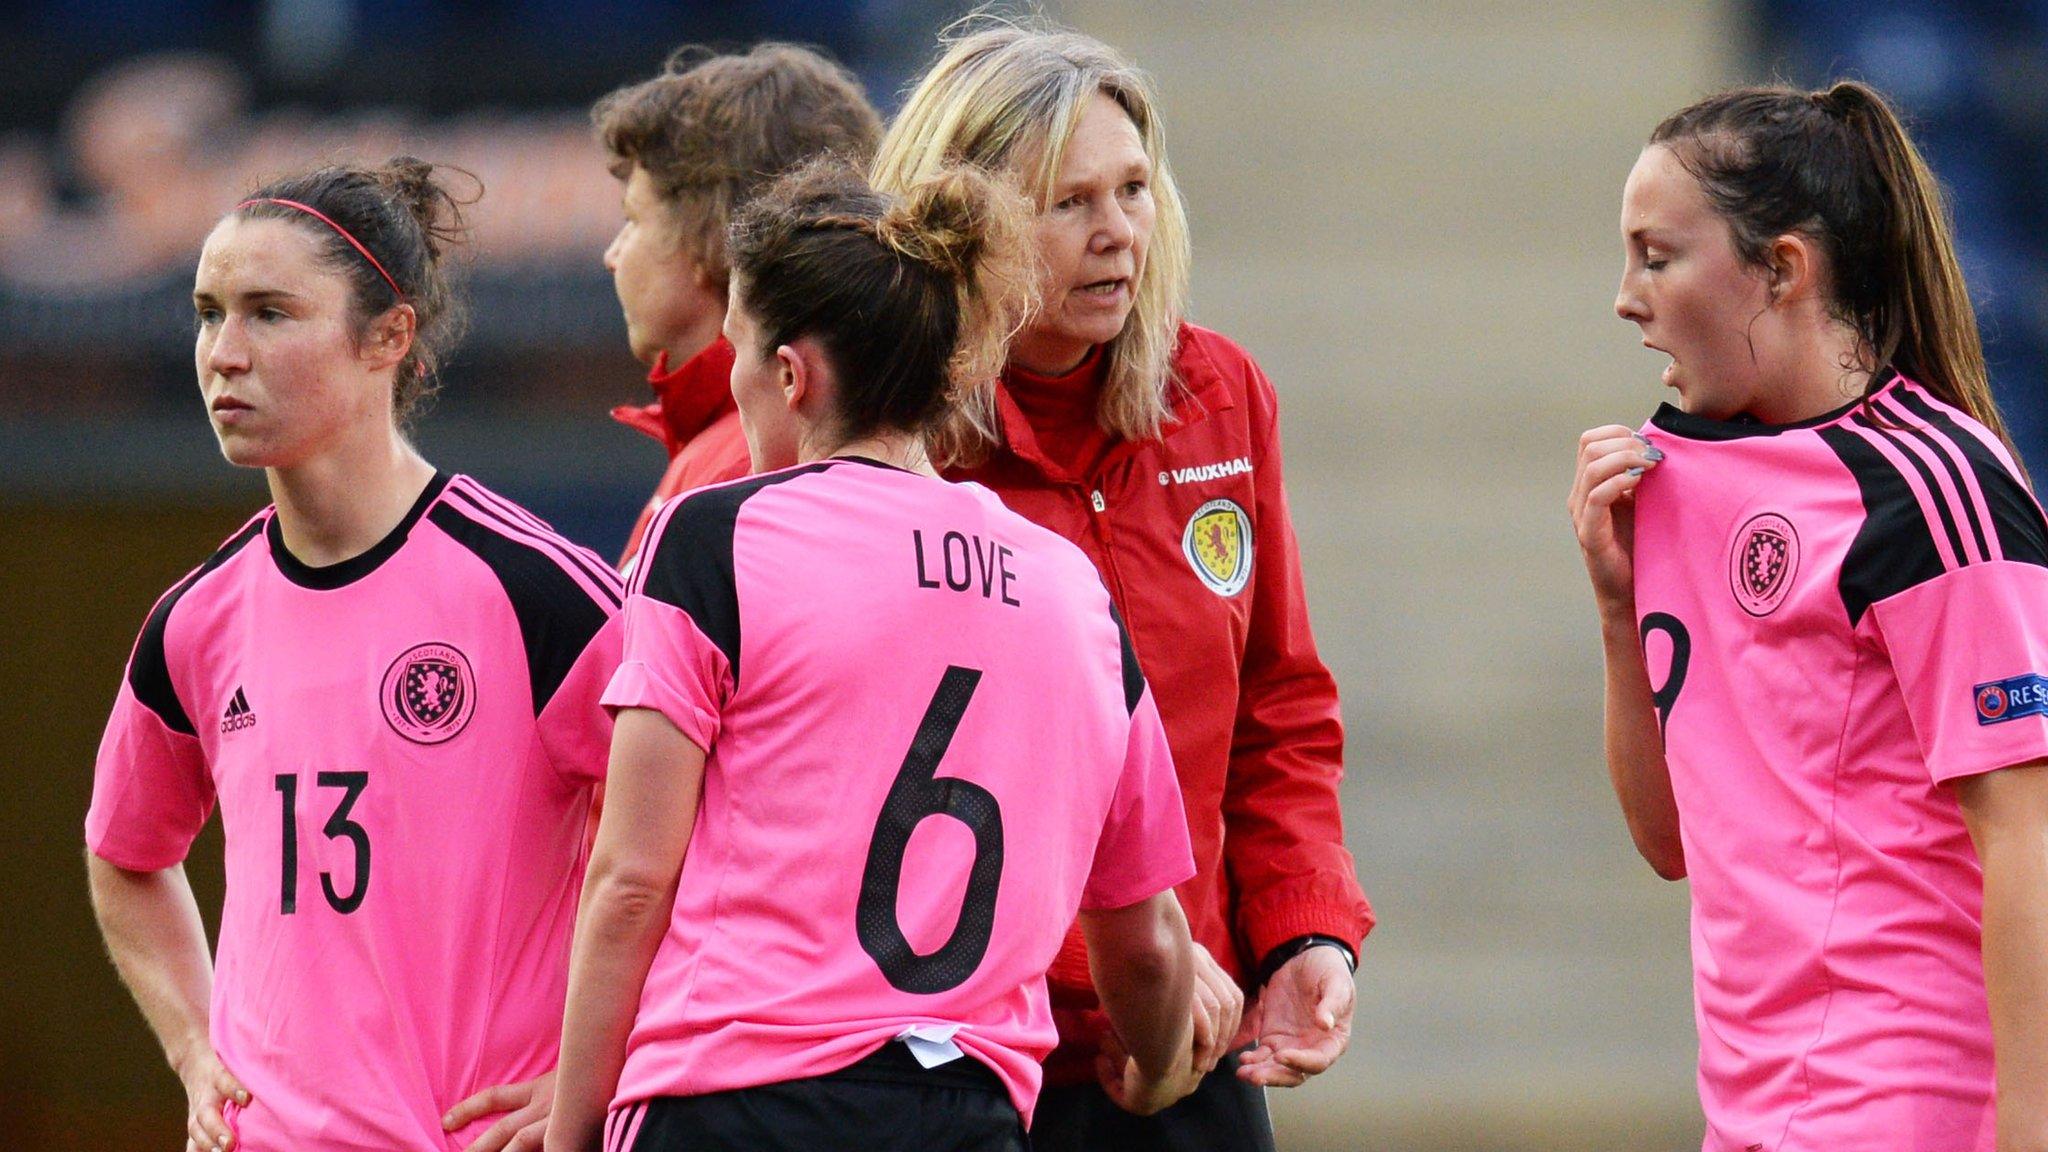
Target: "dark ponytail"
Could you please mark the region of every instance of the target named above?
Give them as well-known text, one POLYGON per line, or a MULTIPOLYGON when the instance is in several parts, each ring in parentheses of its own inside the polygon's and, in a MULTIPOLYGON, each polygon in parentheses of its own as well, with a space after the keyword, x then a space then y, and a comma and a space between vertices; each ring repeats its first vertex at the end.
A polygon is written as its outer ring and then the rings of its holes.
POLYGON ((1951 219, 1939 185, 1892 108, 1878 92, 1863 83, 1845 81, 1812 93, 1781 86, 1736 89, 1707 98, 1667 118, 1652 134, 1649 143, 1669 147, 1731 227, 1739 255, 1762 267, 1773 239, 1790 232, 1806 236, 1824 251, 1831 271, 1834 315, 1856 329, 1862 366, 1878 373, 1892 367, 1988 427, 2011 447, 2010 437, 1990 391, 1980 334, 1955 249, 1951 219))
POLYGON ((979 169, 954 166, 912 184, 900 198, 879 193, 843 161, 823 160, 788 173, 743 209, 732 225, 728 243, 735 294, 759 323, 767 350, 812 335, 825 347, 835 373, 840 434, 853 439, 882 429, 925 434, 935 459, 946 462, 955 448, 938 433, 961 395, 1000 372, 1010 341, 1030 306, 1035 283, 1025 201, 979 169))
POLYGON ((295 223, 317 239, 324 263, 347 276, 352 310, 359 338, 375 319, 399 303, 411 305, 417 318, 413 343, 394 381, 394 410, 401 423, 414 415, 436 386, 439 369, 466 325, 466 311, 443 262, 447 250, 468 237, 461 211, 482 193, 459 200, 439 178, 436 166, 411 156, 398 156, 381 166, 335 165, 271 182, 249 196, 232 214, 241 218, 286 220, 295 223), (317 210, 332 225, 279 200, 290 201, 317 210))

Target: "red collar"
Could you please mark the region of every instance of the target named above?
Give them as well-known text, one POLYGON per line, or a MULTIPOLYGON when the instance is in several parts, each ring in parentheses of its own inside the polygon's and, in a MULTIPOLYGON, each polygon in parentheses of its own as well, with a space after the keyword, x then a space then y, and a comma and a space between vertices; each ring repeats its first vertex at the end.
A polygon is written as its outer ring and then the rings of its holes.
POLYGON ((647 378, 657 396, 654 403, 644 406, 625 405, 614 408, 611 415, 617 420, 663 442, 672 456, 715 420, 735 407, 730 388, 730 376, 736 354, 728 341, 722 335, 674 371, 668 370, 667 352, 660 353, 647 378))
MULTIPOLYGON (((1074 381, 1083 371, 1107 376, 1105 346, 1099 346, 1071 372, 1058 377, 1045 377, 1013 365, 1006 365, 994 389, 999 429, 1004 450, 1053 478, 1075 483, 1083 481, 1066 463, 1051 461, 1040 446, 1010 388, 1011 378, 1056 385, 1074 381)), ((1234 401, 1213 364, 1204 355, 1202 364, 1194 364, 1187 325, 1182 326, 1173 366, 1181 379, 1171 388, 1169 420, 1161 435, 1162 440, 1206 419, 1211 412, 1234 407, 1234 401)), ((1139 443, 1119 440, 1096 466, 1099 473, 1139 448, 1139 443)))
POLYGON ((1033 388, 1066 392, 1078 390, 1085 386, 1092 390, 1099 388, 1106 374, 1106 362, 1105 345, 1094 345, 1076 366, 1066 372, 1054 375, 1037 372, 1012 362, 1005 365, 1002 371, 1002 377, 1006 384, 1014 382, 1033 388))
POLYGON ((1097 345, 1073 368, 1056 376, 1035 372, 1013 363, 1006 365, 999 378, 995 396, 1000 431, 1010 451, 1057 478, 1078 482, 1080 470, 1072 460, 1052 460, 1017 395, 1024 392, 1035 400, 1032 410, 1042 418, 1093 421, 1095 404, 1106 373, 1107 360, 1103 346, 1097 345))

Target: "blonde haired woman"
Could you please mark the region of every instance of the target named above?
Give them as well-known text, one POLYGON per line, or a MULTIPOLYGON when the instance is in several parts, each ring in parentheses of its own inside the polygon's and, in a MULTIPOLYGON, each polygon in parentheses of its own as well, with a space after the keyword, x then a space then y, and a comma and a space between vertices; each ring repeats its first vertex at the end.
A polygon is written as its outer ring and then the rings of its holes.
POLYGON ((1338 800, 1342 739, 1337 693, 1311 637, 1284 490, 1274 389, 1246 352, 1226 338, 1183 321, 1190 260, 1186 217, 1168 165, 1150 81, 1112 47, 1070 30, 981 22, 954 36, 887 133, 874 164, 876 186, 896 191, 956 160, 1009 177, 1035 203, 1041 306, 1016 339, 1002 377, 966 398, 936 441, 956 477, 988 485, 1016 512, 1073 540, 1091 557, 1109 587, 1160 705, 1186 803, 1198 874, 1178 889, 1195 938, 1211 954, 1194 1002, 1200 1063, 1212 1070, 1194 1096, 1153 1118, 1119 1111, 1102 1087, 1121 1076, 1123 1049, 1096 1006, 1080 936, 1072 934, 1050 976, 1061 1033, 1032 1135, 1036 1148, 1269 1148, 1272 1140, 1260 1086, 1298 1084, 1329 1067, 1348 1044, 1356 950, 1373 921, 1343 841, 1338 800), (1242 987, 1252 1000, 1238 1029, 1242 987))

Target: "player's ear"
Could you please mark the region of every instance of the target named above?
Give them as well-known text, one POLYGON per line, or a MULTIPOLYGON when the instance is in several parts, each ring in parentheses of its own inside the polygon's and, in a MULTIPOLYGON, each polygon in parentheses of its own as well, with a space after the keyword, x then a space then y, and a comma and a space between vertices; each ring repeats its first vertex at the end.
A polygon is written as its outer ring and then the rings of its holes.
POLYGON ((793 346, 785 344, 776 349, 779 383, 788 411, 797 412, 815 385, 814 374, 804 356, 793 346))
POLYGON ((417 330, 417 314, 410 304, 399 304, 372 320, 361 344, 360 353, 368 366, 376 370, 393 367, 402 362, 410 350, 417 330))
POLYGON ((1803 297, 1820 286, 1816 283, 1818 253, 1809 239, 1797 233, 1787 233, 1775 238, 1765 255, 1768 291, 1774 304, 1803 297))

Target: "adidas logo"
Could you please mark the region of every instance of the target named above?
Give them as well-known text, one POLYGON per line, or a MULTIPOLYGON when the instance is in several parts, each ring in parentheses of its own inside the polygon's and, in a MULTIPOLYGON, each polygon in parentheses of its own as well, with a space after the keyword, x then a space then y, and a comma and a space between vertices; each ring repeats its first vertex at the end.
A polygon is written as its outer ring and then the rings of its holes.
POLYGON ((247 701, 243 689, 238 685, 226 709, 221 722, 221 732, 224 734, 252 727, 256 724, 257 718, 247 701))

